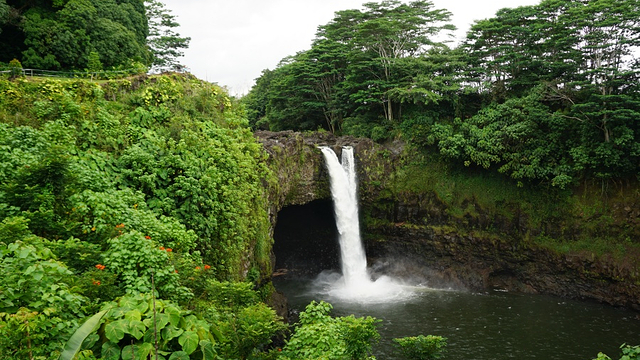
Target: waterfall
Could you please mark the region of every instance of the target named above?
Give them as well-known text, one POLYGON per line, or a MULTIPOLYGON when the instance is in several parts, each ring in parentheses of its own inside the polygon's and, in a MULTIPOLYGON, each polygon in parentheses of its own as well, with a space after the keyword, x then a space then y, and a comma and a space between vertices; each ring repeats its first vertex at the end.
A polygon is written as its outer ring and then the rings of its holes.
POLYGON ((374 303, 400 301, 411 298, 414 293, 406 291, 403 285, 383 274, 373 282, 368 271, 366 257, 360 234, 357 197, 357 183, 354 156, 354 151, 352 147, 343 147, 341 163, 331 147, 321 147, 326 163, 329 174, 331 191, 334 204, 334 209, 339 237, 342 275, 331 272, 324 272, 320 274, 314 283, 318 293, 326 294, 331 300, 365 303, 374 303))
POLYGON ((357 188, 354 154, 353 147, 343 147, 342 152, 342 163, 339 162, 337 157, 333 150, 327 147, 322 147, 321 150, 325 158, 329 174, 337 228, 339 233, 339 240, 343 281, 347 287, 359 286, 371 281, 367 272, 367 265, 365 252, 361 241, 358 215, 357 188))

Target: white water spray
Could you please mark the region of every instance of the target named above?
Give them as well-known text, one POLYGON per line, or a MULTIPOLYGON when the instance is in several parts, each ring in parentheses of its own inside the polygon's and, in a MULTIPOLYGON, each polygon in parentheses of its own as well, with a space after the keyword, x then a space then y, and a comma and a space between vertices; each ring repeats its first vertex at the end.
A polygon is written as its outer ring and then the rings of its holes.
POLYGON ((392 281, 389 277, 383 276, 373 282, 368 272, 365 252, 361 240, 358 213, 356 172, 355 167, 354 152, 352 147, 343 147, 341 164, 333 150, 327 147, 322 147, 321 150, 325 158, 330 178, 332 196, 334 203, 334 209, 339 237, 342 277, 336 274, 326 273, 320 275, 315 284, 321 286, 331 298, 360 302, 383 302, 410 297, 410 293, 404 290, 402 286, 392 281))

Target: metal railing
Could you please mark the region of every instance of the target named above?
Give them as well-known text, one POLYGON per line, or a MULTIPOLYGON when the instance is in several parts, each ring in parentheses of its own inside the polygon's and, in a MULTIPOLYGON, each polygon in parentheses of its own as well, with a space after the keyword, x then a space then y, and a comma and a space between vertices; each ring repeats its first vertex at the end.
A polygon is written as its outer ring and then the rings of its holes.
POLYGON ((80 78, 97 79, 102 78, 107 79, 120 77, 137 74, 141 74, 140 69, 135 69, 104 71, 59 71, 36 69, 20 68, 6 69, 7 68, 0 70, 0 74, 13 74, 31 77, 48 77, 71 78, 80 78))

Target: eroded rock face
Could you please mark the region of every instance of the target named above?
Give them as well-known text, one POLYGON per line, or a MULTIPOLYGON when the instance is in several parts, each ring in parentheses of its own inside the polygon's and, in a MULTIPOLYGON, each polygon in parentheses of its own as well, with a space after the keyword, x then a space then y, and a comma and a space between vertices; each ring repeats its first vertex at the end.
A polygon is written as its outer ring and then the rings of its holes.
POLYGON ((525 293, 549 294, 574 299, 593 300, 640 311, 640 285, 634 280, 637 276, 630 267, 606 258, 596 258, 587 253, 561 255, 540 247, 525 243, 517 239, 505 239, 479 234, 459 234, 437 227, 414 227, 400 225, 368 229, 367 253, 373 260, 369 262, 381 272, 391 273, 398 276, 419 277, 425 283, 434 287, 464 288, 476 291, 496 289, 525 293))
MULTIPOLYGON (((571 298, 595 300, 613 305, 640 310, 640 275, 635 264, 628 264, 606 257, 597 258, 589 253, 576 253, 562 256, 527 239, 541 232, 550 235, 571 232, 571 236, 580 236, 579 222, 571 228, 562 228, 560 223, 548 222, 541 228, 530 228, 527 214, 519 209, 518 204, 510 204, 510 217, 487 211, 472 200, 462 205, 472 210, 473 215, 451 216, 445 203, 433 192, 419 192, 397 189, 393 182, 403 169, 403 143, 396 142, 382 146, 369 140, 349 137, 336 137, 329 133, 304 134, 292 132, 263 132, 255 133, 269 155, 268 164, 278 178, 270 189, 270 213, 274 229, 278 213, 284 207, 311 203, 316 200, 330 200, 329 178, 319 146, 330 146, 339 154, 342 146, 349 145, 355 148, 363 233, 368 257, 375 270, 410 277, 420 277, 433 286, 454 287, 478 290, 495 288, 519 292, 551 294, 571 298)), ((620 226, 628 226, 637 220, 637 204, 630 202, 613 208, 630 215, 630 219, 620 226)))
MULTIPOLYGON (((371 152, 375 148, 383 148, 369 139, 360 139, 348 136, 342 137, 337 137, 330 133, 316 133, 304 134, 291 131, 276 132, 264 131, 256 131, 255 136, 262 144, 269 157, 267 161, 270 167, 277 174, 277 183, 273 192, 276 209, 278 210, 285 206, 305 204, 315 200, 330 199, 329 179, 324 160, 319 147, 324 146, 331 147, 340 157, 342 146, 354 146, 358 165, 368 160, 365 155, 371 152)), ((366 172, 359 172, 366 176, 366 172)))

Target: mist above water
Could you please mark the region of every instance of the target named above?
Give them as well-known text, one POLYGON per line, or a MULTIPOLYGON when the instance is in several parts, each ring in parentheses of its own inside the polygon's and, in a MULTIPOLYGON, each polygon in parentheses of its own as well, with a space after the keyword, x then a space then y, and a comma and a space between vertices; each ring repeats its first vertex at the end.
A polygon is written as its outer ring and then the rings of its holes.
POLYGON ((342 147, 341 163, 333 150, 328 147, 321 147, 326 163, 330 178, 330 183, 336 221, 339 237, 341 264, 342 273, 328 272, 322 272, 314 282, 310 291, 323 295, 330 299, 363 303, 378 303, 411 298, 413 294, 412 287, 406 286, 387 276, 382 276, 373 281, 368 271, 365 251, 361 240, 358 214, 357 187, 354 152, 352 147, 342 147))

